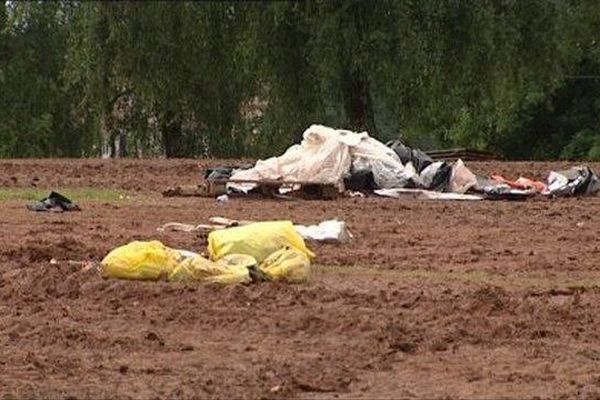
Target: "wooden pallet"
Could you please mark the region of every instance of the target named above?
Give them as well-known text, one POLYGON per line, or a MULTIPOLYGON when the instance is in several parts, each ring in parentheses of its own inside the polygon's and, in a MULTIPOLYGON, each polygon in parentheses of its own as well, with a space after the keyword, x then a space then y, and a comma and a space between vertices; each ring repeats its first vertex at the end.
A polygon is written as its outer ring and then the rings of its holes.
POLYGON ((455 149, 434 150, 428 151, 425 153, 435 160, 454 160, 460 158, 465 161, 485 161, 498 160, 502 158, 497 155, 488 152, 463 148, 453 148, 455 149))
POLYGON ((311 182, 298 182, 267 180, 241 180, 223 179, 221 180, 207 180, 203 183, 198 185, 186 185, 171 187, 162 192, 163 196, 168 197, 215 197, 227 193, 226 183, 253 183, 257 185, 256 189, 252 191, 252 195, 258 195, 262 197, 285 199, 291 199, 298 198, 331 200, 341 196, 336 185, 311 182), (295 188, 299 185, 299 189, 285 194, 279 194, 279 188, 295 188))
POLYGON ((206 186, 207 192, 214 196, 226 193, 226 187, 227 183, 249 183, 258 185, 255 191, 267 197, 280 198, 292 198, 299 197, 307 199, 318 199, 331 200, 337 198, 340 194, 338 189, 335 185, 313 182, 303 182, 276 180, 254 180, 232 179, 219 179, 217 180, 206 180, 206 186), (284 195, 279 193, 279 189, 284 188, 294 189, 299 186, 299 189, 284 195))

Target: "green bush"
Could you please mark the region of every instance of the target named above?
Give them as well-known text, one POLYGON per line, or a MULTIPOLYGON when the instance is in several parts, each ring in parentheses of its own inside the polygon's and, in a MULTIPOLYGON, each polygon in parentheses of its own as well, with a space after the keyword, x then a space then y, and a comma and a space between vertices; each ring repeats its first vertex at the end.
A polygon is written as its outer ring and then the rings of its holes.
POLYGON ((600 160, 600 131, 589 129, 585 129, 576 133, 568 144, 563 150, 561 154, 561 158, 569 160, 600 160))

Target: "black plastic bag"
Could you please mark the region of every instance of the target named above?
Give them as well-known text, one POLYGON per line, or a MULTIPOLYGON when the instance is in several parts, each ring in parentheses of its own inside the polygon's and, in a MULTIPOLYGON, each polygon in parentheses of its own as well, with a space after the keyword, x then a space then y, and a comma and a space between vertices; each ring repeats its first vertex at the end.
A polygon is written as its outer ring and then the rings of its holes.
POLYGON ((27 209, 31 211, 42 212, 49 211, 53 212, 76 211, 80 211, 79 206, 74 203, 69 199, 62 195, 56 192, 52 191, 47 197, 39 201, 33 202, 27 204, 27 209))
POLYGON ((426 154, 420 150, 411 148, 404 145, 400 140, 395 140, 387 143, 386 145, 396 152, 401 161, 404 165, 411 162, 418 174, 419 173, 428 166, 433 163, 433 159, 426 154))

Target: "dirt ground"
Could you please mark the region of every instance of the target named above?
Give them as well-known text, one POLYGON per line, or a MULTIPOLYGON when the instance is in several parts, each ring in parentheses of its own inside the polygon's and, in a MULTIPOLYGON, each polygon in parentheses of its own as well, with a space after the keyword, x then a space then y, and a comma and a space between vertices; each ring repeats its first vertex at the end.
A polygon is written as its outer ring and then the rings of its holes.
MULTIPOLYGON (((340 398, 600 398, 600 318, 595 314, 600 304, 600 217, 600 197, 519 202, 440 202, 405 199, 357 198, 334 201, 290 201, 233 199, 223 206, 205 198, 163 198, 159 192, 171 185, 197 182, 199 165, 220 164, 216 161, 9 160, 0 162, 0 190, 84 188, 109 189, 123 194, 123 199, 78 201, 83 211, 63 214, 28 212, 22 199, 0 201, 0 397, 5 398, 340 398), (70 261, 99 260, 111 249, 135 239, 158 239, 174 247, 204 252, 207 235, 156 231, 165 222, 204 223, 211 216, 262 220, 283 218, 306 224, 332 218, 344 219, 356 238, 352 244, 308 244, 317 254, 311 282, 303 285, 268 283, 229 287, 106 280, 70 261)), ((513 179, 521 175, 541 178, 552 168, 563 167, 566 163, 467 163, 475 172, 500 172, 513 179)))

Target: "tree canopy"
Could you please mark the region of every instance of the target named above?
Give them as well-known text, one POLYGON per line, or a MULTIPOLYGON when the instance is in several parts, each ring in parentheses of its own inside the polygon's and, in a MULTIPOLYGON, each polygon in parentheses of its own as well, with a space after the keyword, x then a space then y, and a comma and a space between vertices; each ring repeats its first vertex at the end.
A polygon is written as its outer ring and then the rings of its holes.
POLYGON ((600 159, 600 4, 594 0, 476 0, 330 1, 315 0, 303 2, 6 2, 0 5, 0 157, 39 157, 120 156, 214 157, 265 156, 279 153, 298 139, 307 126, 317 123, 367 132, 383 141, 399 137, 421 148, 463 146, 494 151, 510 158, 577 158, 600 159))

